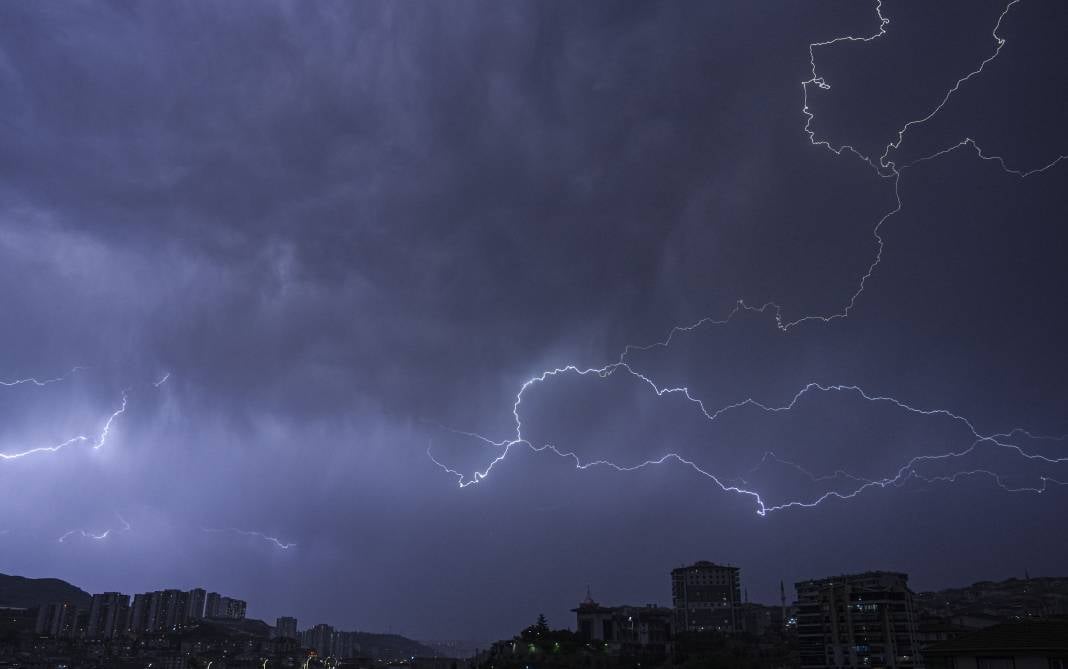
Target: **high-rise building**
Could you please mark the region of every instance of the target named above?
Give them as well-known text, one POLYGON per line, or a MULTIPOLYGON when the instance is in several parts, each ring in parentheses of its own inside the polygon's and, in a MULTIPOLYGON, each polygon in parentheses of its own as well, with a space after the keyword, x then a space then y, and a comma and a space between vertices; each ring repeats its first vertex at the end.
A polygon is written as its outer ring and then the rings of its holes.
POLYGON ((191 621, 195 620, 199 620, 205 617, 205 607, 206 593, 204 589, 196 588, 187 592, 187 599, 186 618, 191 621))
POLYGON ((302 645, 310 648, 314 648, 320 656, 332 656, 334 653, 334 642, 335 632, 332 626, 325 624, 318 624, 313 627, 305 631, 302 636, 302 645))
POLYGON ((675 616, 675 631, 683 632, 717 631, 731 633, 740 631, 739 608, 741 602, 740 589, 740 570, 736 567, 719 565, 706 561, 698 561, 692 565, 672 569, 672 598, 675 616))
POLYGON ((279 617, 276 622, 275 633, 275 638, 287 638, 298 639, 297 626, 297 619, 292 617, 279 617))
POLYGON ((242 600, 222 596, 215 592, 207 593, 204 617, 212 618, 244 619, 246 614, 247 603, 242 600))
POLYGON ((183 630, 190 620, 190 596, 197 591, 189 593, 175 589, 169 589, 134 595, 133 602, 130 607, 126 629, 133 635, 166 633, 183 630))
POLYGON ((56 602, 39 606, 35 629, 36 634, 44 634, 56 638, 74 638, 78 632, 78 620, 80 612, 72 602, 56 602))
POLYGON ((204 616, 206 618, 214 618, 221 617, 220 609, 221 595, 216 592, 211 592, 206 595, 206 600, 204 616))
POLYGON ((115 592, 94 594, 91 600, 85 636, 89 638, 103 638, 110 639, 122 635, 127 628, 130 606, 130 599, 128 595, 115 592))
POLYGON ((186 627, 188 606, 188 593, 177 589, 164 590, 165 614, 162 619, 163 631, 168 632, 179 631, 186 627))
POLYGON ((223 597, 221 601, 223 617, 231 619, 244 619, 246 614, 247 604, 244 600, 234 599, 235 598, 223 597))
POLYGON ((907 574, 892 572, 868 572, 796 583, 798 602, 797 627, 801 667, 808 669, 878 667, 889 669, 915 669, 923 666, 918 650, 913 594, 907 586, 907 574))
POLYGON ((358 641, 357 633, 352 631, 335 631, 334 636, 332 654, 336 659, 346 659, 356 657, 361 653, 361 647, 358 641))
POLYGON ((148 613, 151 597, 151 593, 134 594, 128 617, 126 628, 128 633, 137 636, 144 634, 149 632, 148 623, 148 613))

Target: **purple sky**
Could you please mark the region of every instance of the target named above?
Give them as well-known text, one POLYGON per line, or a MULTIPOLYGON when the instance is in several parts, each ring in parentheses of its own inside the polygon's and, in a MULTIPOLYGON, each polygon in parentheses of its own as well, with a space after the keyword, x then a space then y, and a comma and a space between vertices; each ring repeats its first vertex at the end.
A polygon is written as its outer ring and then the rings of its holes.
POLYGON ((699 559, 738 564, 752 600, 775 602, 780 582, 877 567, 909 572, 916 590, 1061 570, 1068 560, 1068 440, 1068 417, 1065 294, 1066 131, 1065 5, 1039 2, 882 3, 882 17, 871 3, 321 2, 0 4, 0 408, 0 572, 65 578, 90 591, 204 587, 249 600, 249 615, 437 638, 507 637, 545 611, 553 625, 567 625, 588 584, 603 603, 668 603, 670 568, 699 559))

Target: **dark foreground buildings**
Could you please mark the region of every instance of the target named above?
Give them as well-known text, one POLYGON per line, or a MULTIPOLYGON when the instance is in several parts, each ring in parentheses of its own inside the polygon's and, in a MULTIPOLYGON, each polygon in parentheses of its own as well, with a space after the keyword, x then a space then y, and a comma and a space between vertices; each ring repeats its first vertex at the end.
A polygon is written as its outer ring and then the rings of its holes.
POLYGON ((884 667, 888 669, 910 669, 922 667, 917 640, 916 614, 905 574, 876 571, 800 582, 796 584, 798 605, 797 634, 801 667, 807 669, 828 669, 844 667, 884 667))
POLYGON ((576 608, 571 610, 576 614, 577 634, 583 641, 595 641, 603 643, 606 653, 618 655, 639 656, 662 659, 671 653, 673 610, 649 604, 645 606, 603 606, 594 601, 588 592, 586 599, 576 608))
POLYGON ((797 603, 787 607, 783 585, 778 606, 748 603, 738 568, 700 562, 671 571, 672 607, 598 604, 589 594, 574 610, 574 629, 551 629, 543 617, 513 638, 498 642, 468 661, 437 657, 436 651, 399 636, 341 631, 323 623, 299 631, 296 618, 280 617, 275 628, 261 621, 242 618, 244 602, 197 590, 161 590, 129 597, 120 593, 103 593, 69 602, 47 603, 37 608, 0 608, 0 669, 204 669, 321 668, 500 669, 1068 669, 1068 578, 1028 578, 976 583, 968 587, 913 595, 903 573, 876 571, 797 582, 797 603))
POLYGON ((727 633, 740 632, 739 613, 741 601, 740 570, 736 567, 719 565, 706 561, 699 561, 692 565, 673 569, 671 573, 673 607, 675 611, 675 629, 681 632, 717 631, 727 633))

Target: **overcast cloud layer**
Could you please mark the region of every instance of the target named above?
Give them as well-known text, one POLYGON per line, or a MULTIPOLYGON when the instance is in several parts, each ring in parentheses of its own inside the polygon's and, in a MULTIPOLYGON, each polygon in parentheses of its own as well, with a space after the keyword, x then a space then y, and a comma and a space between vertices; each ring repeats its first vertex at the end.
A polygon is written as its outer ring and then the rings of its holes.
MULTIPOLYGON (((1046 487, 1046 493, 1005 492, 987 475, 870 489, 853 499, 757 516, 753 498, 728 492, 676 461, 626 474, 604 466, 576 471, 573 460, 517 446, 482 483, 464 488, 426 454, 470 477, 500 451, 446 427, 504 440, 514 436, 514 397, 526 379, 560 366, 598 367, 617 360, 625 345, 662 341, 675 325, 726 317, 736 302, 781 304, 781 321, 843 312, 879 250, 873 226, 897 205, 894 183, 845 150, 838 156, 819 141, 878 157, 904 124, 931 112, 955 83, 991 55, 1002 2, 883 4, 887 33, 876 41, 842 41, 813 51, 829 90, 809 85, 809 137, 800 83, 812 77, 809 43, 879 31, 875 7, 861 3, 455 2, 2 3, 0 21, 0 381, 67 376, 60 382, 0 387, 0 452, 8 455, 86 435, 58 451, 0 460, 0 572, 64 578, 92 591, 204 586, 249 600, 250 615, 438 638, 507 637, 542 611, 562 627, 588 584, 605 603, 669 602, 669 569, 700 558, 739 564, 751 599, 773 601, 783 581, 878 567, 908 571, 917 589, 1062 569, 1068 558, 1064 519, 1068 474, 1068 441, 1014 440, 1046 461, 1016 457, 989 444, 927 477, 980 468, 1003 473, 1002 488, 1046 487)), ((1042 435, 1068 434, 1064 307, 1067 160, 1023 179, 1013 173, 1048 165, 1067 152, 1062 5, 1024 0, 1003 17, 1004 48, 928 122, 911 129, 891 158, 902 166, 971 138, 991 160, 982 160, 971 144, 900 171, 901 210, 881 227, 883 255, 847 318, 779 330, 771 309, 676 334, 671 346, 630 353, 634 367, 717 408, 749 398, 785 406, 806 383, 846 384, 968 417, 983 435, 1024 427, 1042 435)), ((780 459, 822 475, 888 476, 916 455, 966 449, 974 437, 959 421, 908 412, 843 391, 805 394, 793 411, 769 414, 749 405, 711 423, 678 393, 659 397, 632 376, 556 376, 523 394, 524 437, 591 459, 633 464, 674 451, 724 479, 760 489, 769 505, 850 488, 843 478, 814 482, 780 459)))

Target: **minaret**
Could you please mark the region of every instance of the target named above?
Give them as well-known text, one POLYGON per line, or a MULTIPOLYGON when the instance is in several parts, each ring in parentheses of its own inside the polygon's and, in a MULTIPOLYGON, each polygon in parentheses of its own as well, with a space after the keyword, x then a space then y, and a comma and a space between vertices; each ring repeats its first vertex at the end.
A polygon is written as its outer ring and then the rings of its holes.
POLYGON ((782 613, 782 625, 785 630, 787 625, 786 606, 786 600, 785 593, 784 584, 783 580, 780 580, 780 594, 782 613))

